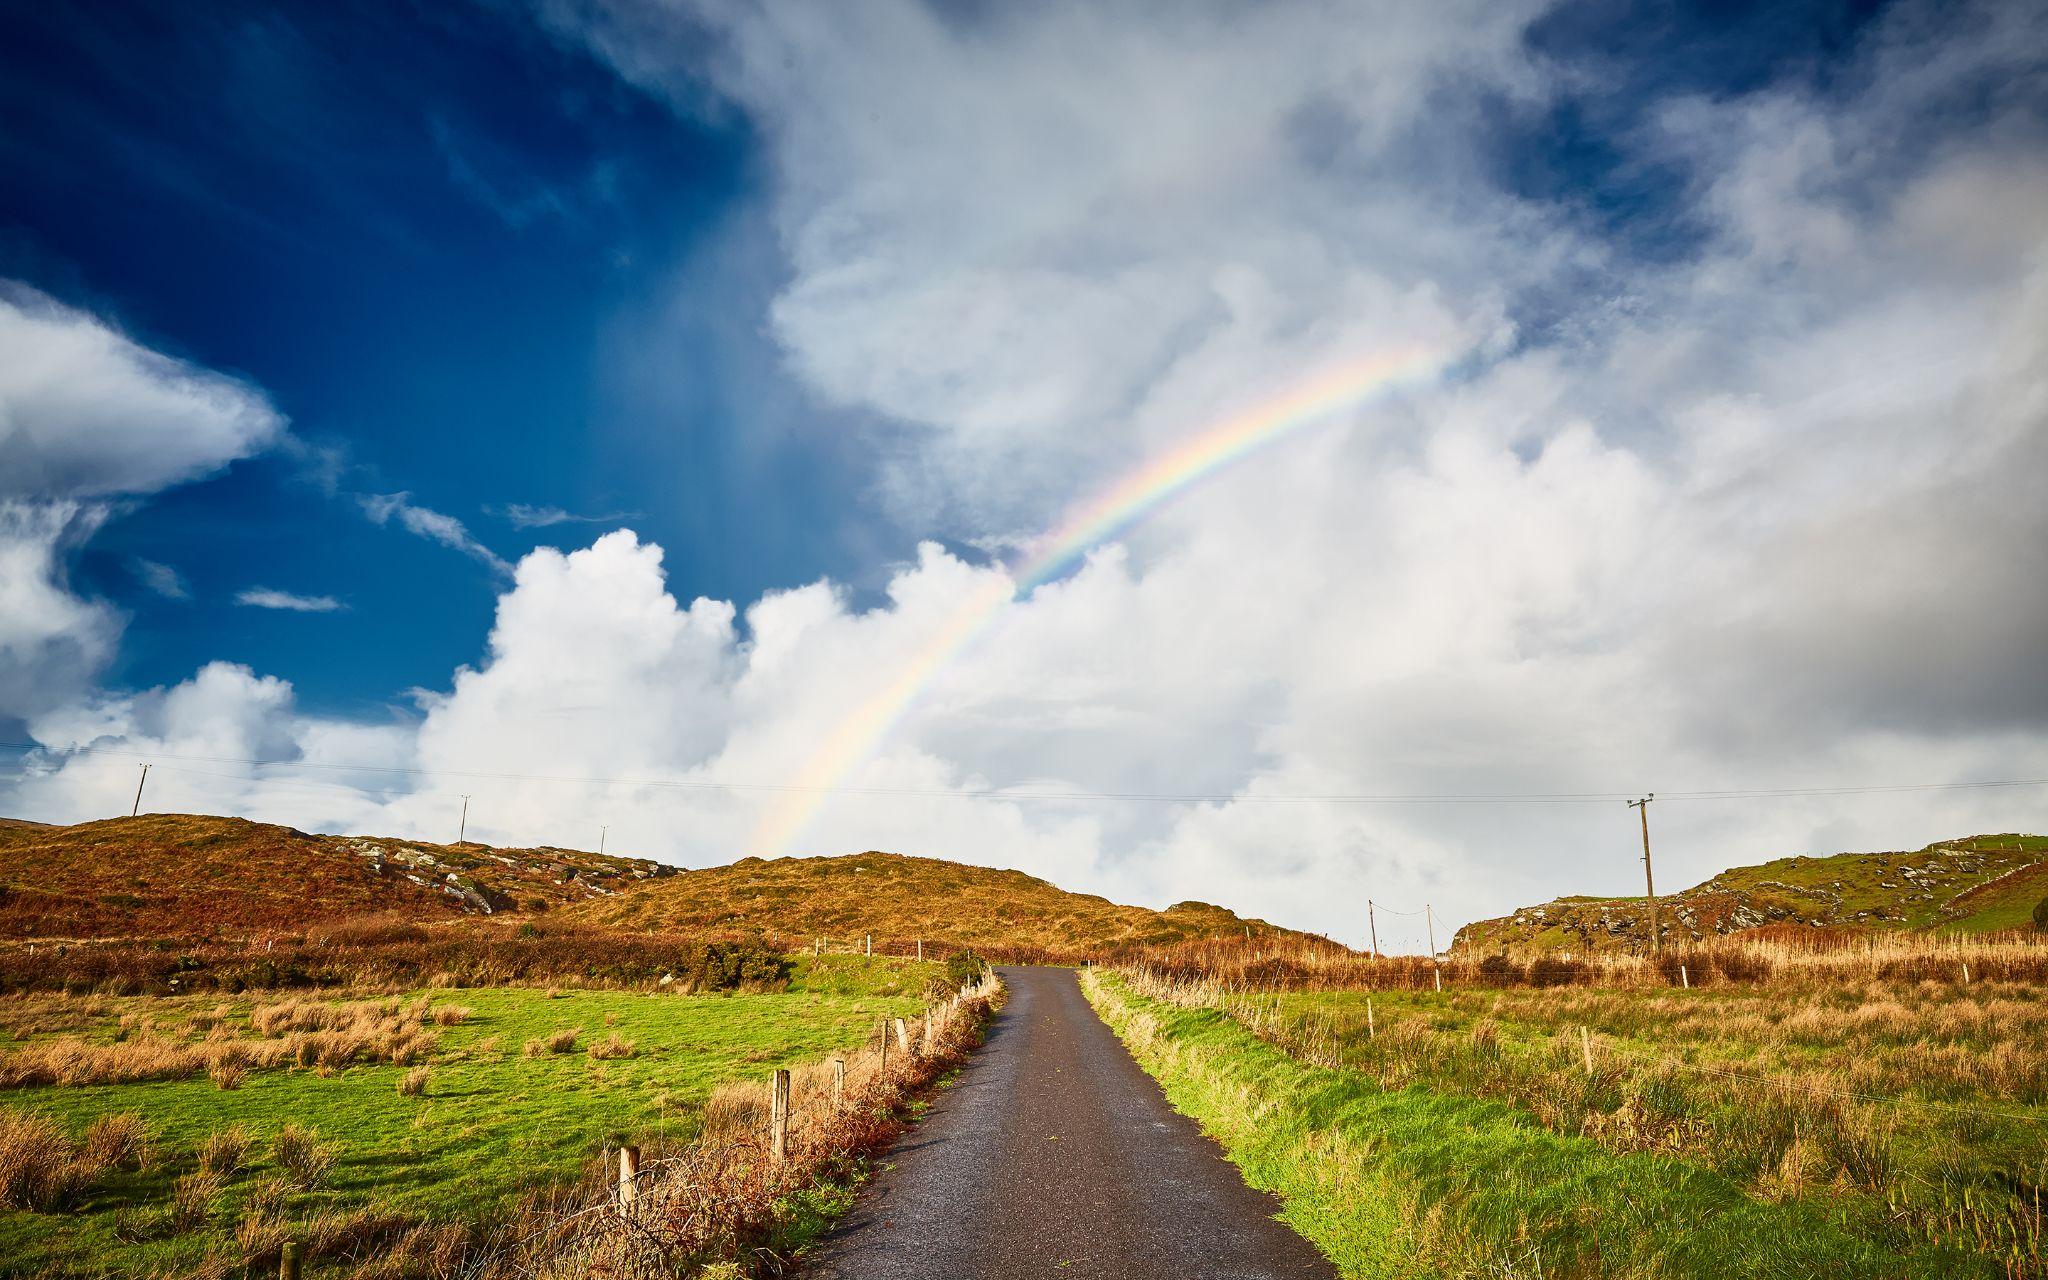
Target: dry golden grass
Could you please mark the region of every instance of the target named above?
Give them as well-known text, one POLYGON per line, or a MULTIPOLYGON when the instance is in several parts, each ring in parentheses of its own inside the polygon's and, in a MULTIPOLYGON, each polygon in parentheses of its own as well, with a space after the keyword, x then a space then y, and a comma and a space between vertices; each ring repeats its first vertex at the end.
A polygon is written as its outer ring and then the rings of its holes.
POLYGON ((399 1078, 396 1087, 398 1092, 403 1096, 416 1097, 424 1095, 428 1081, 430 1070, 426 1065, 420 1065, 412 1068, 399 1078))
POLYGON ((657 928, 687 932, 735 929, 758 930, 791 949, 807 950, 822 939, 838 950, 861 949, 871 934, 878 950, 899 955, 912 953, 919 938, 935 958, 961 948, 1008 958, 1077 958, 1102 955, 1115 948, 1225 935, 1300 936, 1204 903, 1181 903, 1161 912, 1070 892, 1025 873, 871 851, 846 857, 743 859, 731 865, 684 871, 615 897, 595 899, 557 913, 568 918, 626 928, 657 928))
POLYGON ((586 1053, 593 1059, 605 1060, 631 1058, 636 1055, 635 1043, 624 1038, 614 1031, 604 1040, 592 1043, 586 1053))
POLYGON ((273 1155, 293 1185, 303 1190, 316 1187, 324 1181, 337 1156, 332 1147, 319 1143, 317 1131, 293 1123, 282 1127, 271 1145, 273 1155))

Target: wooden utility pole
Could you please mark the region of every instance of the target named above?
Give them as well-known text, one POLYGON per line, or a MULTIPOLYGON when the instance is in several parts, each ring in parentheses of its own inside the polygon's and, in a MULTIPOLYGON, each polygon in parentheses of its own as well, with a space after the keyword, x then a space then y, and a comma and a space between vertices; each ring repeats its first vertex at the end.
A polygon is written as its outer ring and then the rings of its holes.
POLYGON ((1657 899, 1655 894, 1652 869, 1650 839, 1647 822, 1647 807, 1654 799, 1654 793, 1650 793, 1640 800, 1625 802, 1631 807, 1637 808, 1641 817, 1641 824, 1643 851, 1642 856, 1646 880, 1646 896, 1650 918, 1651 949, 1654 954, 1661 953, 1661 932, 1657 899))
POLYGON ((608 834, 608 826, 601 825, 601 829, 599 853, 602 857, 605 851, 608 834))
POLYGON ((138 786, 131 809, 131 817, 137 816, 139 812, 139 805, 150 766, 147 762, 140 766, 141 773, 138 782, 138 786))
POLYGON ((1426 924, 1428 931, 1430 954, 1433 963, 1437 955, 1437 948, 1434 937, 1433 916, 1433 908, 1426 902, 1425 909, 1426 924))
POLYGON ((1372 957, 1377 959, 1380 953, 1377 941, 1375 908, 1372 900, 1368 899, 1368 915, 1372 957))
POLYGON ((468 804, 471 797, 465 794, 461 797, 462 801, 461 817, 459 825, 458 844, 464 843, 466 838, 466 816, 468 804))

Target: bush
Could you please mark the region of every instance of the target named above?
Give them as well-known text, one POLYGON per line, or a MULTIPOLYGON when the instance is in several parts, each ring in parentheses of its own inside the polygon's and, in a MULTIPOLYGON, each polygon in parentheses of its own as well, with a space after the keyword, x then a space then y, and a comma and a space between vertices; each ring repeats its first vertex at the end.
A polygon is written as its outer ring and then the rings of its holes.
POLYGON ((1537 987, 1550 987, 1574 985, 1588 981, 1591 973, 1590 967, 1583 962, 1549 957, 1544 957, 1532 962, 1528 971, 1528 977, 1531 984, 1537 987))
POLYGON ((2032 920, 2034 927, 2037 931, 2048 932, 2048 896, 2044 896, 2042 900, 2035 906, 2032 912, 2032 920))
POLYGON ((1521 965, 1501 953, 1483 957, 1478 966, 1481 981, 1489 985, 1502 986, 1516 985, 1528 979, 1528 974, 1521 965))

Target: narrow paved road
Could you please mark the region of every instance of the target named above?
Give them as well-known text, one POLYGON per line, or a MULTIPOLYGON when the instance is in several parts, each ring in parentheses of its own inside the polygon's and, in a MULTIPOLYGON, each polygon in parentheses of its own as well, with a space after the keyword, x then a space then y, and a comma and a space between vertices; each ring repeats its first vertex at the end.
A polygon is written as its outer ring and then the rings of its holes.
POLYGON ((984 1047, 926 1117, 891 1151, 885 1168, 803 1274, 815 1280, 1155 1280, 1272 1280, 1301 1277, 1333 1280, 1336 1272, 1300 1236, 1274 1219, 1278 1201, 1251 1189, 1193 1122, 1177 1114, 1089 1005, 1072 970, 1005 967, 1009 998, 984 1047))

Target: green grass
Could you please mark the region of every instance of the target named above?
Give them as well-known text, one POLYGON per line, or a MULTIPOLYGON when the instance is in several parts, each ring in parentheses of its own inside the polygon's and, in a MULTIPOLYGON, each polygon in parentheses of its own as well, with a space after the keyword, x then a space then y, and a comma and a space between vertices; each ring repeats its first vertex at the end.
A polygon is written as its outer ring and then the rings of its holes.
MULTIPOLYGON (((97 1115, 141 1111, 157 1152, 151 1168, 108 1176, 76 1213, 0 1212, 0 1275, 136 1274, 185 1268, 231 1241, 234 1222, 254 1185, 277 1171, 268 1155, 270 1140, 286 1122, 312 1126, 339 1154, 326 1186, 290 1200, 292 1215, 368 1204, 439 1220, 481 1218, 503 1209, 526 1186, 570 1179, 609 1139, 687 1138, 696 1128, 701 1104, 716 1085, 820 1058, 861 1041, 880 1018, 915 1013, 925 983, 941 965, 829 956, 801 961, 791 990, 780 993, 690 996, 570 989, 553 998, 527 987, 432 992, 435 1002, 471 1008, 469 1021, 440 1029, 424 1097, 402 1097, 396 1088, 405 1066, 354 1066, 326 1078, 297 1068, 254 1072, 239 1090, 220 1091, 206 1078, 121 1085, 30 1088, 0 1093, 0 1104, 50 1114, 77 1135, 97 1115), (209 1131, 242 1124, 257 1138, 255 1165, 231 1181, 213 1230, 133 1245, 116 1239, 116 1213, 160 1210, 176 1176, 196 1167, 196 1149, 209 1131), (521 1046, 563 1028, 581 1028, 576 1052, 526 1057, 521 1046), (614 1032, 636 1045, 631 1058, 596 1061, 583 1050, 614 1032)), ((111 1002, 118 1012, 146 1008, 211 1009, 216 1000, 136 997, 111 1002)))
POLYGON ((1253 1186, 1279 1194, 1285 1218, 1355 1280, 1443 1276, 1656 1277, 1674 1280, 1805 1276, 1906 1277, 1990 1275, 1983 1262, 1946 1254, 1900 1255, 1842 1231, 1814 1203, 1752 1200, 1737 1183, 1683 1159, 1648 1154, 1618 1155, 1587 1139, 1549 1132, 1517 1107, 1417 1086, 1387 1092, 1365 1075, 1313 1066, 1288 1055, 1217 1010, 1176 1006, 1138 996, 1113 975, 1089 974, 1089 995, 1176 1105, 1216 1137, 1253 1186))

